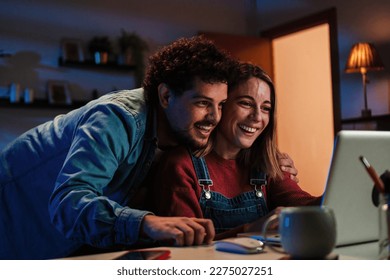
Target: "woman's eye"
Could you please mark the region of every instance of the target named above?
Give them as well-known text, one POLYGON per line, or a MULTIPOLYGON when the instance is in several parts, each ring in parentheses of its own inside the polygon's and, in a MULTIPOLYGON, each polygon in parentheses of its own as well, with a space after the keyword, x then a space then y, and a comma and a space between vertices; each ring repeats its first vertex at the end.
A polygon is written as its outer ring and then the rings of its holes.
POLYGON ((271 107, 262 107, 262 109, 263 111, 268 113, 271 112, 271 107))

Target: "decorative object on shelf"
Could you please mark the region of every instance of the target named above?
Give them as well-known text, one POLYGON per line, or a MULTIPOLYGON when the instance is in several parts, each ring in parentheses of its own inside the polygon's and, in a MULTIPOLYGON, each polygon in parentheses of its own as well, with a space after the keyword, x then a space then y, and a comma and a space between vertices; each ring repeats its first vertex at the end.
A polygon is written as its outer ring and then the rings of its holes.
POLYGON ((121 36, 117 39, 120 47, 121 53, 120 57, 121 59, 120 63, 127 65, 136 65, 136 76, 139 84, 143 78, 144 66, 144 52, 148 50, 149 48, 148 44, 135 32, 128 32, 121 28, 121 36))
POLYGON ((84 61, 84 53, 81 40, 65 38, 61 40, 61 55, 64 62, 80 62, 84 61))
POLYGON ((29 104, 33 103, 34 101, 34 90, 31 88, 25 88, 23 93, 24 103, 29 104))
POLYGON ((66 81, 62 81, 50 80, 47 83, 47 88, 48 98, 49 104, 62 105, 71 105, 72 103, 70 92, 68 87, 68 83, 66 81))
POLYGON ((143 60, 143 52, 149 49, 147 44, 137 33, 133 32, 129 33, 127 32, 123 29, 121 29, 121 35, 118 40, 121 52, 121 54, 125 56, 124 57, 123 63, 133 65, 137 63, 140 59, 141 57, 143 60))
POLYGON ((108 57, 112 50, 112 45, 108 37, 106 36, 94 36, 90 41, 88 45, 89 50, 96 64, 106 64, 108 61, 108 57))
POLYGON ((13 82, 12 82, 9 87, 9 94, 10 102, 12 103, 16 103, 20 102, 20 97, 21 99, 20 92, 20 84, 13 82))
POLYGON ((379 55, 376 49, 373 44, 367 43, 357 43, 352 46, 346 65, 345 70, 346 73, 351 73, 360 72, 362 75, 363 88, 364 100, 364 108, 362 111, 362 117, 371 117, 371 111, 367 105, 367 83, 369 83, 367 76, 367 71, 374 71, 383 70, 384 68, 383 64, 379 55))

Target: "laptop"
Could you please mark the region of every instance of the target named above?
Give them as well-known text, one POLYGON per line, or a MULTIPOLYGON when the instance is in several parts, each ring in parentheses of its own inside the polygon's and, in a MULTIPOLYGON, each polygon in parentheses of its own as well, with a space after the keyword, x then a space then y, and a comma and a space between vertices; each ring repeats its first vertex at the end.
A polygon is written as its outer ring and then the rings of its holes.
MULTIPOLYGON (((322 201, 322 205, 332 208, 334 212, 336 220, 337 232, 336 247, 341 247, 378 241, 379 229, 379 223, 378 210, 374 205, 372 201, 372 192, 374 183, 359 159, 360 155, 364 156, 380 175, 388 169, 390 170, 390 131, 349 131, 345 130, 338 133, 335 139, 333 153, 328 174, 325 190, 322 201)), ((259 233, 242 233, 237 236, 248 236, 259 240, 264 241, 264 237, 259 233)), ((280 236, 271 236, 271 243, 280 243, 280 236)))
POLYGON ((390 131, 340 131, 336 136, 333 152, 324 194, 322 204, 333 209, 336 218, 337 234, 336 247, 347 246, 377 241, 379 233, 379 223, 378 210, 374 205, 372 201, 372 192, 374 184, 371 178, 368 174, 359 158, 360 156, 364 156, 376 171, 380 175, 388 169, 390 169, 390 131))

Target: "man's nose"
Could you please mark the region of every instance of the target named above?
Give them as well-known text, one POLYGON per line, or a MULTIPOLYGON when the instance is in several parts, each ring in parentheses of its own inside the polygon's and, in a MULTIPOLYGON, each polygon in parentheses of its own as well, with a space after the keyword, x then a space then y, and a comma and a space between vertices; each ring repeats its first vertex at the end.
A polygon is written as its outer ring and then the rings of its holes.
POLYGON ((219 122, 221 118, 221 113, 222 111, 219 106, 213 106, 209 109, 208 116, 209 120, 213 120, 215 122, 219 122))

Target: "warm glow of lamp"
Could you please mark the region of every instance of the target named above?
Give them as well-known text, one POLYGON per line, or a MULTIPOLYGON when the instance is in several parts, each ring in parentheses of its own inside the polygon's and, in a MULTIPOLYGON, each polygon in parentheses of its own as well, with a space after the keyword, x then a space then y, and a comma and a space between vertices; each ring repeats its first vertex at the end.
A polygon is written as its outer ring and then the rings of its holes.
POLYGON ((376 49, 372 44, 368 43, 358 43, 353 45, 350 52, 346 65, 345 70, 346 73, 351 73, 360 72, 362 75, 363 88, 364 98, 364 103, 365 107, 362 111, 362 117, 371 117, 371 111, 367 105, 367 85, 368 81, 367 74, 368 71, 374 71, 383 70, 384 68, 383 64, 379 55, 376 49))

